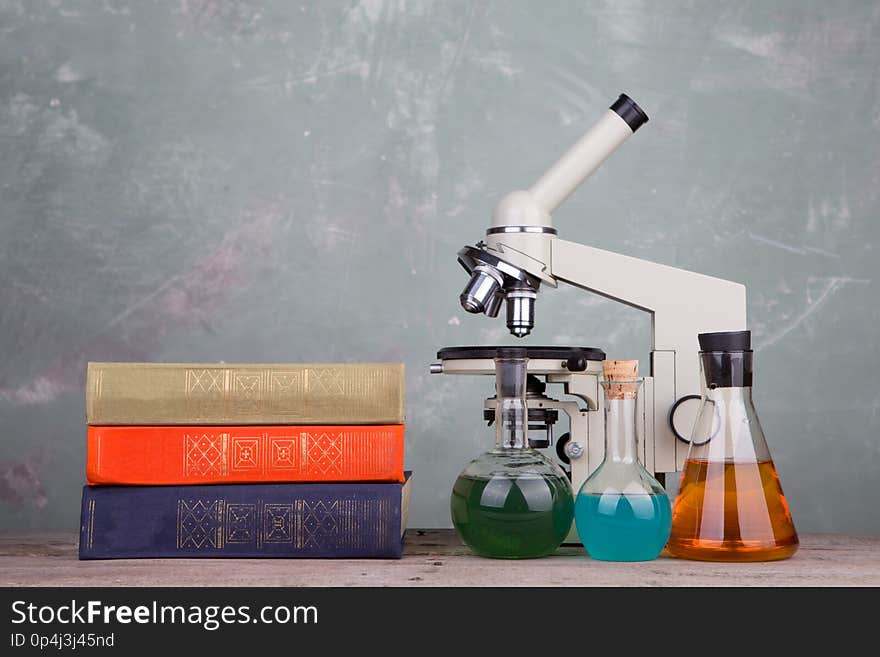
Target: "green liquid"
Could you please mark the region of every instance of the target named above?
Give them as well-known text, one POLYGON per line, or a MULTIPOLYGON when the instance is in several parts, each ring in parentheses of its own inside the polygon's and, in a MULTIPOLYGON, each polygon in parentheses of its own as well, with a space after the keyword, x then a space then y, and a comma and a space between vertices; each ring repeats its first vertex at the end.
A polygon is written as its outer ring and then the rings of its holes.
POLYGON ((553 475, 542 476, 525 474, 513 477, 504 475, 485 477, 461 476, 456 480, 451 497, 451 510, 453 523, 460 537, 476 554, 484 557, 517 559, 547 556, 555 551, 567 536, 573 519, 574 502, 567 479, 553 475))

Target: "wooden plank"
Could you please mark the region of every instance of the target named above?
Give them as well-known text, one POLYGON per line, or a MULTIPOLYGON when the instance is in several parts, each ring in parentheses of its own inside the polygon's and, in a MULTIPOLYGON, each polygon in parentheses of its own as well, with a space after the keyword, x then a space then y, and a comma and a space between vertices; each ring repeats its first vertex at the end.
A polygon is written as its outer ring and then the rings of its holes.
POLYGON ((78 561, 75 533, 31 534, 0 533, 0 585, 11 586, 463 586, 880 586, 880 538, 831 535, 802 535, 800 552, 788 561, 752 564, 723 564, 696 562, 663 557, 654 561, 639 563, 609 563, 592 561, 580 547, 564 547, 551 558, 517 561, 483 559, 470 555, 451 530, 409 530, 403 560, 243 560, 235 559, 78 561))

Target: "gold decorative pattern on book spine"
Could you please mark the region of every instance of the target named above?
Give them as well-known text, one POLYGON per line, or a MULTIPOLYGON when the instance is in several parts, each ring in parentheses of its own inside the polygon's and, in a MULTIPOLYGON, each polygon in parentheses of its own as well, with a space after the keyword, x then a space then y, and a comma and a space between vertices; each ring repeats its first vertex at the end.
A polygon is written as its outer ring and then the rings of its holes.
POLYGON ((228 395, 229 381, 229 370, 219 368, 203 368, 201 369, 187 369, 185 376, 185 396, 187 403, 187 413, 194 419, 226 415, 226 399, 228 395))
POLYGON ((302 520, 300 527, 301 532, 297 539, 297 547, 321 550, 339 544, 340 532, 340 500, 325 501, 321 500, 310 502, 303 500, 300 509, 302 520))
POLYGON ((87 542, 87 546, 90 550, 93 546, 94 536, 95 501, 95 499, 90 499, 88 506, 87 542))
MULTIPOLYGON (((310 401, 320 401, 322 406, 332 408, 339 399, 347 395, 346 382, 350 382, 352 401, 355 410, 374 410, 369 403, 374 379, 369 372, 363 374, 355 368, 348 376, 339 368, 332 367, 320 368, 301 367, 296 369, 255 371, 220 368, 194 368, 185 370, 185 393, 188 411, 195 418, 214 416, 241 418, 269 415, 295 420, 310 414, 310 401)), ((328 415, 324 408, 315 408, 319 414, 328 415)), ((379 406, 374 400, 373 406, 379 406)))
POLYGON ((232 461, 229 469, 232 471, 261 471, 265 468, 262 467, 263 459, 261 458, 262 444, 262 436, 237 436, 231 438, 232 450, 232 461))
POLYGON ((90 367, 90 372, 93 372, 93 391, 91 397, 91 399, 87 400, 87 411, 91 409, 91 415, 95 416, 99 415, 100 411, 99 403, 102 399, 102 382, 104 371, 101 369, 96 369, 92 370, 90 367))
POLYGON ((217 548, 222 549, 224 540, 224 531, 225 501, 223 500, 218 500, 217 518, 218 520, 217 526, 215 532, 217 548))
POLYGON ((385 363, 341 365, 254 365, 224 366, 220 365, 91 363, 88 369, 93 382, 89 389, 87 410, 90 424, 222 424, 291 424, 339 422, 344 423, 402 423, 404 387, 401 365, 385 363))
POLYGON ((264 526, 263 539, 265 543, 292 543, 294 538, 293 534, 294 504, 265 503, 263 506, 264 512, 264 526))
POLYGON ((268 371, 269 387, 265 411, 278 416, 293 419, 306 417, 307 413, 308 381, 308 369, 304 368, 298 371, 268 371))
POLYGON ((330 474, 339 475, 343 474, 342 469, 342 435, 334 435, 324 432, 312 439, 308 433, 303 440, 307 441, 306 456, 307 460, 305 466, 310 471, 326 475, 330 474))
POLYGON ((233 385, 232 390, 232 414, 239 416, 251 416, 261 413, 264 394, 263 390, 265 377, 263 372, 233 371, 232 376, 233 385))
POLYGON ((195 499, 179 499, 177 511, 177 549, 222 549, 224 541, 225 500, 214 498, 205 500, 195 499))
MULTIPOLYGON (((177 504, 176 545, 178 549, 211 551, 221 549, 226 545, 255 545, 259 551, 267 544, 287 544, 297 550, 360 549, 394 550, 396 535, 388 533, 389 514, 393 508, 393 502, 387 498, 371 496, 367 498, 349 497, 308 501, 299 499, 286 503, 268 503, 260 499, 250 503, 231 503, 221 498, 194 499, 180 497, 177 504), (373 529, 369 545, 365 540, 367 526, 373 529)), ((94 500, 90 500, 87 545, 92 548, 94 516, 94 500)))
POLYGON ((263 501, 258 498, 256 505, 256 517, 255 521, 256 523, 257 541, 256 545, 258 549, 262 549, 264 544, 263 524, 261 520, 263 516, 263 501))
POLYGON ((263 474, 298 470, 297 456, 299 437, 295 435, 287 436, 274 436, 264 432, 259 435, 245 436, 230 436, 231 450, 231 459, 228 470, 235 472, 259 472, 263 474))
POLYGON ((386 529, 386 521, 388 500, 386 498, 382 498, 377 501, 376 507, 376 511, 377 530, 375 534, 377 547, 388 547, 385 545, 386 529))
POLYGON ((257 523, 256 508, 256 504, 238 503, 226 503, 226 520, 225 525, 226 529, 225 544, 246 544, 256 542, 256 529, 257 523))
POLYGON ((184 434, 183 438, 184 446, 184 476, 198 478, 227 476, 228 471, 227 467, 229 446, 229 433, 223 433, 219 434, 197 433, 195 434, 184 434))
POLYGON ((346 475, 355 477, 387 472, 392 468, 391 458, 395 447, 394 435, 391 431, 384 429, 369 430, 360 429, 356 431, 341 430, 335 433, 324 432, 317 434, 307 431, 300 432, 300 457, 302 464, 301 471, 325 475, 332 474, 340 477, 346 475))
POLYGON ((267 446, 271 453, 270 469, 275 470, 293 470, 297 469, 296 457, 297 449, 297 438, 292 436, 288 437, 277 436, 279 437, 266 438, 267 446))
MULTIPOLYGON (((314 433, 309 431, 302 431, 295 435, 284 436, 270 435, 264 431, 258 435, 233 435, 233 432, 217 434, 203 433, 184 433, 182 437, 184 447, 183 476, 195 478, 218 477, 226 476, 231 472, 238 473, 257 472, 264 474, 275 472, 287 472, 356 477, 388 472, 394 465, 391 461, 396 445, 393 431, 382 429, 371 430, 360 429, 356 431, 346 431, 314 433)), ((100 446, 101 434, 98 434, 98 468, 100 471, 100 446)))

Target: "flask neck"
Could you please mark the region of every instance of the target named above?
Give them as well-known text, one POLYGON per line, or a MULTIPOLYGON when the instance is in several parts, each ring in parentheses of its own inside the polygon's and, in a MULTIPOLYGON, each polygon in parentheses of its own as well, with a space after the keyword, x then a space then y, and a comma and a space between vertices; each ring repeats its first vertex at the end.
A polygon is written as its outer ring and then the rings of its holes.
POLYGON ((636 397, 634 395, 623 399, 605 398, 605 461, 624 464, 631 464, 637 461, 636 408, 636 397))
POLYGON ((511 399, 502 399, 497 402, 495 415, 496 421, 496 449, 525 449, 529 448, 528 441, 527 409, 524 404, 520 405, 519 400, 511 399))
POLYGON ((496 368, 496 410, 495 414, 496 432, 496 450, 521 450, 529 448, 528 437, 528 410, 526 398, 527 358, 495 358, 496 368))
POLYGON ((753 351, 700 351, 701 366, 705 382, 707 388, 742 388, 751 387, 753 376, 753 351))
POLYGON ((705 392, 706 399, 716 402, 722 402, 726 404, 737 403, 752 405, 752 388, 749 386, 732 386, 728 387, 721 387, 707 388, 705 392))

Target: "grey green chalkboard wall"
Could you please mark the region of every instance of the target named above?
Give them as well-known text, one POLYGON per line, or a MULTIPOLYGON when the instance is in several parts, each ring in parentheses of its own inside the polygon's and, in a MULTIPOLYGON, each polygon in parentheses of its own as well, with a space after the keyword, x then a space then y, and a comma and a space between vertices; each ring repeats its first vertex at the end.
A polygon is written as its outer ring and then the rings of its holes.
MULTIPOLYGON (((880 534, 880 102, 880 4, 875 2, 775 1, 564 2, 149 0, 0 0, 0 527, 71 528, 78 524, 79 487, 84 478, 84 381, 86 360, 216 361, 405 361, 408 379, 408 463, 417 478, 410 526, 449 526, 449 487, 463 465, 493 441, 480 419, 482 399, 491 392, 491 379, 429 376, 427 366, 442 345, 513 342, 501 321, 466 315, 457 303, 465 278, 454 258, 458 248, 481 238, 494 204, 504 193, 527 184, 582 133, 622 90, 634 96, 652 120, 555 214, 562 237, 746 283, 756 359, 756 403, 800 531, 880 534)), ((639 357, 646 369, 650 319, 637 311, 569 288, 541 293, 532 343, 602 346, 611 357, 639 357)))

